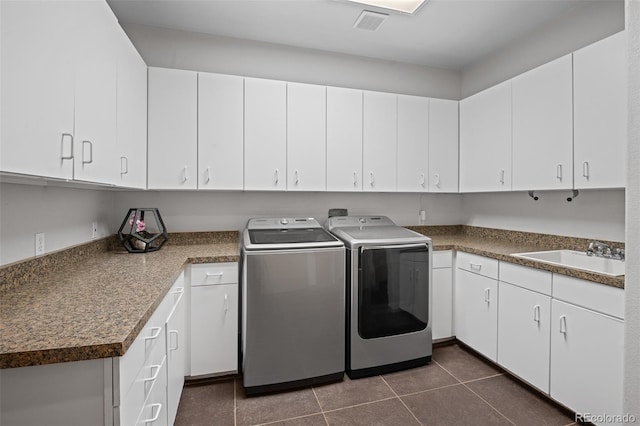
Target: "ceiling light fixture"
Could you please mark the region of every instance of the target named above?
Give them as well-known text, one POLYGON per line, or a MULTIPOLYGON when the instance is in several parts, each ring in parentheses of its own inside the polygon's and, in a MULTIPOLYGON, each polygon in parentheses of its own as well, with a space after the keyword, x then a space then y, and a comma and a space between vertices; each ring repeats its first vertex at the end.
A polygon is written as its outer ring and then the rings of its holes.
POLYGON ((351 2, 356 3, 372 6, 404 13, 408 14, 412 14, 418 10, 418 8, 427 0, 346 0, 351 2))

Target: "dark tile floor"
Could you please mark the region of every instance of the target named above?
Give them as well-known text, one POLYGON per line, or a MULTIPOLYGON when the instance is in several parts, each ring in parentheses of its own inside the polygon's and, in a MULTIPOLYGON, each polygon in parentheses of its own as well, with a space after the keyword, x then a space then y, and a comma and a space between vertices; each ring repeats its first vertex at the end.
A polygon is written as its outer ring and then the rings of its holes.
POLYGON ((556 425, 561 426, 574 424, 570 414, 558 408, 542 396, 499 370, 476 355, 457 344, 434 348, 433 361, 427 366, 386 375, 353 380, 347 377, 341 382, 293 391, 247 398, 243 392, 241 381, 233 378, 184 386, 175 426, 225 425, 236 426, 265 424, 317 426, 336 425, 390 425, 394 426, 415 425, 556 425))

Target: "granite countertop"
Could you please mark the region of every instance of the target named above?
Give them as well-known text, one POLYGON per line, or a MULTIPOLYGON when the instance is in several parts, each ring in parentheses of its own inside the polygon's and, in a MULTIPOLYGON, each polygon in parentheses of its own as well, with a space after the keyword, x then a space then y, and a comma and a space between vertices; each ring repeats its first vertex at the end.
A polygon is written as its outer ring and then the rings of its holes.
MULTIPOLYGON (((142 254, 130 254, 117 248, 111 240, 111 250, 93 247, 87 255, 85 247, 63 251, 54 256, 46 256, 0 269, 0 368, 8 368, 122 356, 126 351, 186 265, 192 263, 238 262, 239 258, 238 232, 171 235, 169 243, 157 252, 142 254)), ((556 249, 559 245, 571 249, 584 243, 563 237, 541 236, 537 234, 515 233, 477 228, 472 232, 467 232, 471 227, 447 226, 443 227, 409 227, 432 238, 435 250, 458 250, 623 288, 625 277, 613 277, 561 267, 511 256, 510 253, 556 249)))

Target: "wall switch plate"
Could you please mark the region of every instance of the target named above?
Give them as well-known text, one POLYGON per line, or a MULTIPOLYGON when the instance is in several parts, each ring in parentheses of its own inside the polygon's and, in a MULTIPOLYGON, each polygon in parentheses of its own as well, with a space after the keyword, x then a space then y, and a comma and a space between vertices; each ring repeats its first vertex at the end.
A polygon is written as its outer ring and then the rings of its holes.
POLYGON ((420 225, 424 225, 426 222, 426 211, 424 210, 420 210, 419 215, 419 221, 420 225))
POLYGON ((92 222, 92 239, 96 239, 98 236, 98 226, 97 222, 92 222))
POLYGON ((35 236, 35 256, 40 256, 45 254, 45 233, 36 233, 35 236))

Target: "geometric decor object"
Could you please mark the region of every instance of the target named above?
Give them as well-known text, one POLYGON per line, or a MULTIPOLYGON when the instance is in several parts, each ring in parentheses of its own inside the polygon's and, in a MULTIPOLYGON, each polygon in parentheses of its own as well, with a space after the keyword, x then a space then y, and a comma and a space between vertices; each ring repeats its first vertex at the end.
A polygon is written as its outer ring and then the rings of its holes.
POLYGON ((120 241, 127 251, 131 253, 143 253, 157 251, 168 241, 168 233, 157 208, 131 208, 125 217, 123 222, 118 231, 118 236, 120 241))

